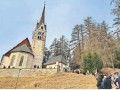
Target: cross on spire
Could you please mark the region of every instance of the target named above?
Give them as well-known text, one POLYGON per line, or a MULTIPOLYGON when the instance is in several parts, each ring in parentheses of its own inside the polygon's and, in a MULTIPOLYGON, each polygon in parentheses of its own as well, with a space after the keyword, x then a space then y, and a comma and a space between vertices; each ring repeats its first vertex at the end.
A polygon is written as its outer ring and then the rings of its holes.
POLYGON ((46 5, 46 1, 44 1, 44 7, 46 5))

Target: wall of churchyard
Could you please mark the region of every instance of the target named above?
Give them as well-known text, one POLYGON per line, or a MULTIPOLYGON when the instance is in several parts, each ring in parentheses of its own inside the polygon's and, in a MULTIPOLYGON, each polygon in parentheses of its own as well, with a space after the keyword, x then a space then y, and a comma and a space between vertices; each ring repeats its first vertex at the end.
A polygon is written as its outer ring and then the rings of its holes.
POLYGON ((32 77, 44 75, 50 75, 56 73, 57 73, 57 69, 20 69, 22 70, 18 69, 0 69, 0 77, 18 77, 18 72, 19 74, 19 77, 32 77), (20 72, 21 73, 19 73, 19 72, 20 72))

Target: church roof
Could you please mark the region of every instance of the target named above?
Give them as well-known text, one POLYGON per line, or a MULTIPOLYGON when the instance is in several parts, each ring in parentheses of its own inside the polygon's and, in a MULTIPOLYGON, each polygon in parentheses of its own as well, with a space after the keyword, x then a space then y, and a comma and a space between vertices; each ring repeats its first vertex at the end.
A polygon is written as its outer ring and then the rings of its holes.
POLYGON ((30 43, 28 39, 27 37, 26 39, 21 42, 14 47, 2 56, 9 56, 12 50, 23 45, 24 44, 25 44, 29 47, 31 47, 30 43))
POLYGON ((61 55, 57 56, 55 56, 49 59, 45 64, 46 65, 53 64, 57 62, 58 62, 61 63, 59 62, 66 64, 67 64, 67 62, 63 56, 61 55))
POLYGON ((12 50, 12 52, 19 52, 17 51, 21 52, 25 52, 29 53, 33 55, 31 48, 26 45, 27 44, 23 44, 23 45, 12 50))

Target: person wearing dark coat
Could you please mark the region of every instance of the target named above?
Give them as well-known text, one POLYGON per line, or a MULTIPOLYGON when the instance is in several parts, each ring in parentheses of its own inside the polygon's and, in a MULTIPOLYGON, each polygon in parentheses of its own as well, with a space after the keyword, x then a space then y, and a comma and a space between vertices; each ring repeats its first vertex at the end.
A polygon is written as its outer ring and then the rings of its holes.
POLYGON ((99 75, 99 78, 97 80, 97 85, 98 89, 103 89, 102 84, 102 79, 103 79, 102 75, 99 75))
POLYGON ((111 79, 112 78, 108 77, 104 80, 104 89, 111 89, 112 87, 111 83, 111 79))

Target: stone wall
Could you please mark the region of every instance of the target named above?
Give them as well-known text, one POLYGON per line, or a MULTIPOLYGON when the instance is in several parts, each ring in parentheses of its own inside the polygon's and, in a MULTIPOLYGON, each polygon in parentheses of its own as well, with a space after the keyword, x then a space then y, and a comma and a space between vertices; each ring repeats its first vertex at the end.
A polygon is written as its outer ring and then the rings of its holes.
POLYGON ((57 69, 20 69, 22 70, 18 69, 0 69, 0 77, 18 77, 19 70, 20 72, 19 77, 32 77, 44 75, 50 75, 56 73, 57 73, 57 69))

